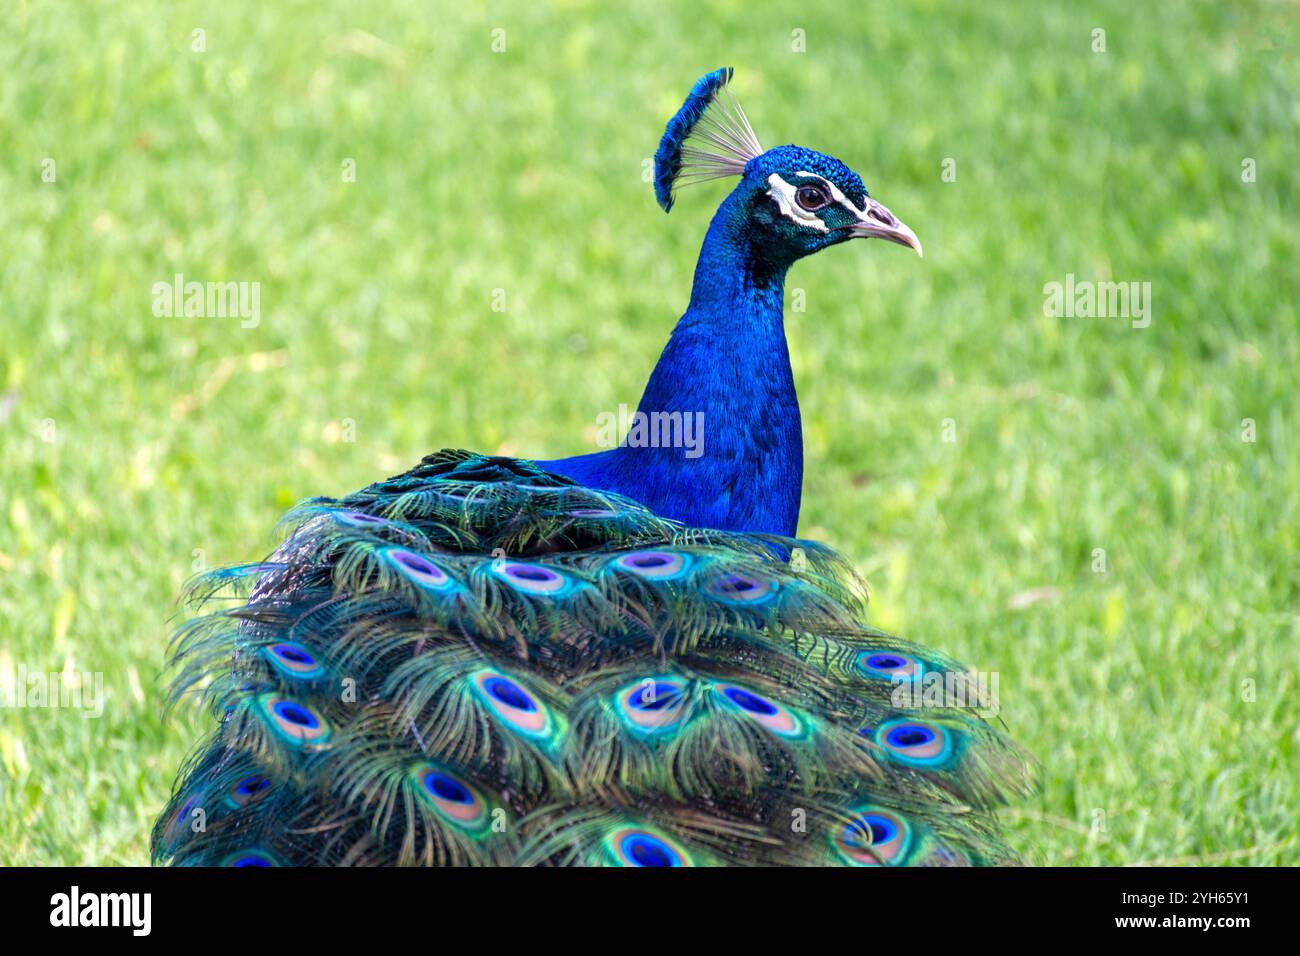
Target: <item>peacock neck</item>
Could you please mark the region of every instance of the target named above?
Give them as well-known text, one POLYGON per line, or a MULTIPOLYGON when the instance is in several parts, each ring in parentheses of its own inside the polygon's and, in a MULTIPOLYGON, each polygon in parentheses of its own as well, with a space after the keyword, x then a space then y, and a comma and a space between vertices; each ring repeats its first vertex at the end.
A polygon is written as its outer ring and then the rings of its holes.
POLYGON ((621 446, 609 452, 548 464, 582 482, 632 497, 658 513, 695 526, 794 535, 797 526, 802 480, 802 440, 800 416, 783 324, 783 285, 788 263, 775 262, 750 244, 742 195, 737 191, 722 205, 709 228, 697 264, 689 307, 680 319, 648 381, 628 435, 621 446), (688 439, 684 442, 663 441, 676 435, 688 439))

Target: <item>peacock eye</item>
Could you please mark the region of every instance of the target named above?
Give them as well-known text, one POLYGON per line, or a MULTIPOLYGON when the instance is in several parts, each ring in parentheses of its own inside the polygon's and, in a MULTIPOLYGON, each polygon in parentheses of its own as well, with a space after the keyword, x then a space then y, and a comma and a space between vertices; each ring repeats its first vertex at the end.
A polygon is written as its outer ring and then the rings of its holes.
POLYGON ((815 186, 803 186, 796 191, 796 200, 802 208, 808 211, 814 211, 828 204, 829 199, 821 189, 815 186))

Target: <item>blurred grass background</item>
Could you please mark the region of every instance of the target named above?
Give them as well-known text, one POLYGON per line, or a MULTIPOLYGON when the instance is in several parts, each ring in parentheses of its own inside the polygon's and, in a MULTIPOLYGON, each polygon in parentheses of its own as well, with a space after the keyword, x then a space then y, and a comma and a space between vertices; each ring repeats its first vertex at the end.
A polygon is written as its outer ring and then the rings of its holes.
POLYGON ((1005 724, 1045 765, 1042 796, 1003 815, 1017 845, 1047 864, 1298 862, 1297 372, 1300 239, 1296 228, 1297 8, 1293 3, 966 3, 636 4, 495 2, 487 6, 417 2, 16 3, 0 46, 0 669, 103 672, 107 699, 101 720, 62 710, 0 710, 0 863, 139 864, 178 763, 210 721, 186 710, 163 720, 159 674, 179 588, 195 567, 255 559, 274 547, 273 522, 300 497, 348 492, 446 445, 547 458, 591 450, 597 413, 633 403, 687 297, 697 246, 726 185, 690 188, 665 218, 641 174, 666 121, 698 74, 726 63, 737 67, 736 89, 765 145, 796 142, 840 155, 925 242, 924 261, 886 244, 851 245, 797 265, 787 287, 806 291, 806 312, 786 316, 806 427, 807 476, 801 533, 842 548, 871 580, 874 621, 999 674, 1005 724), (178 273, 194 280, 261 282, 261 322, 154 317, 151 286, 178 273), (1043 286, 1066 277, 1151 282, 1153 321, 1045 317, 1043 286))

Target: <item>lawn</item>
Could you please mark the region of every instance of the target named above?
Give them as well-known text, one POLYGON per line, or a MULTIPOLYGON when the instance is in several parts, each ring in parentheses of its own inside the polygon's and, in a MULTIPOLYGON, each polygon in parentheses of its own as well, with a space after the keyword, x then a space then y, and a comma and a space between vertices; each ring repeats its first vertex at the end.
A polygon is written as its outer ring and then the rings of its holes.
POLYGON ((1002 814, 1016 846, 1044 864, 1300 863, 1295 810, 1300 805, 1297 371, 1300 366, 1300 230, 1296 229, 1300 20, 1292 3, 745 3, 594 4, 378 2, 15 3, 0 44, 0 672, 102 674, 102 716, 67 708, 0 708, 0 864, 141 864, 176 767, 210 719, 186 709, 163 717, 161 667, 181 585, 197 569, 259 557, 275 545, 274 522, 298 498, 349 491, 446 446, 545 458, 592 450, 598 414, 634 402, 686 297, 702 233, 726 185, 685 188, 666 218, 642 173, 668 117, 701 72, 733 64, 736 90, 765 146, 794 141, 841 156, 925 242, 924 260, 882 243, 851 244, 795 266, 787 285, 787 326, 804 415, 807 468, 801 532, 842 549, 872 584, 872 621, 1000 675, 1001 720, 1043 764, 1041 794, 1002 814), (187 280, 260 283, 259 321, 155 316, 154 284, 187 280), (1045 286, 1072 281, 1150 283, 1146 318, 1047 315, 1045 286))

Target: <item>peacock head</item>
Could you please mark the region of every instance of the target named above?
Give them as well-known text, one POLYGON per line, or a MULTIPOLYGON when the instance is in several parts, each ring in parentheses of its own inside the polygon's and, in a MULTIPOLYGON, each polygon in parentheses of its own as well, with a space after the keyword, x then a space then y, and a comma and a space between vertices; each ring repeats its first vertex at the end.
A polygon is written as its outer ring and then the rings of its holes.
POLYGON ((912 248, 921 256, 923 247, 914 232, 881 203, 869 196, 860 176, 835 157, 792 144, 763 151, 742 109, 727 88, 732 68, 722 68, 700 78, 668 125, 655 156, 655 186, 657 199, 666 212, 672 208, 677 186, 738 175, 741 181, 723 206, 726 214, 739 220, 758 255, 785 266, 804 256, 853 238, 880 238, 912 248))

